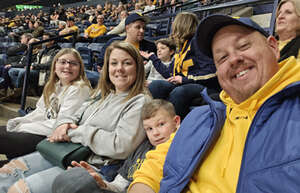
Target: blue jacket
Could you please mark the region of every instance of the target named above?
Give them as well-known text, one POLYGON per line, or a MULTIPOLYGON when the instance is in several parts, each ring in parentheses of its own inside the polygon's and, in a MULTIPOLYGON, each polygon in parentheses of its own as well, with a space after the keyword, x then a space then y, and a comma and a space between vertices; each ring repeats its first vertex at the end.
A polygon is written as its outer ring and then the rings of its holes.
MULTIPOLYGON (((236 193, 290 193, 300 192, 300 93, 300 82, 296 82, 269 98, 260 108, 257 112, 253 120, 248 133, 245 145, 236 193)), ((223 103, 210 100, 204 92, 202 97, 207 101, 209 105, 196 108, 186 117, 176 135, 169 149, 164 166, 164 177, 160 184, 160 193, 166 192, 170 193, 181 192, 188 183, 196 168, 201 164, 206 153, 210 146, 217 140, 226 118, 226 108, 223 103), (184 151, 184 156, 181 155, 184 151)))

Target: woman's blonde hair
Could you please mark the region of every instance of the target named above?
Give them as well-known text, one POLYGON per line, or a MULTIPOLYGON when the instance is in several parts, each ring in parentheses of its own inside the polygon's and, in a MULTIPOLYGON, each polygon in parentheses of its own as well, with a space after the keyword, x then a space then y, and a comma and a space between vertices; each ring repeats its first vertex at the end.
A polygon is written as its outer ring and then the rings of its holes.
POLYGON ((184 12, 180 13, 176 16, 174 21, 172 25, 172 29, 171 38, 174 39, 178 49, 180 49, 182 48, 185 41, 191 39, 194 35, 196 32, 197 27, 199 23, 199 21, 196 14, 188 12, 184 12))
MULTIPOLYGON (((300 1, 298 0, 281 0, 277 7, 276 14, 276 18, 278 17, 280 9, 282 6, 284 4, 288 2, 291 2, 293 5, 295 9, 296 13, 296 14, 299 18, 299 22, 300 20, 300 1)), ((296 34, 299 35, 300 35, 300 26, 299 24, 299 29, 297 29, 296 34)))
POLYGON ((46 107, 49 107, 50 103, 50 95, 55 92, 56 88, 56 84, 59 80, 59 79, 55 72, 56 63, 59 58, 64 55, 69 54, 73 55, 79 63, 80 65, 79 74, 77 78, 72 81, 71 81, 70 85, 71 85, 76 81, 83 81, 84 84, 81 86, 86 85, 90 87, 91 87, 90 84, 89 80, 86 77, 84 70, 84 64, 82 59, 78 51, 73 48, 63 48, 56 54, 52 62, 51 66, 51 70, 49 79, 46 84, 43 91, 44 101, 46 107))
POLYGON ((105 52, 103 69, 101 74, 99 82, 93 94, 92 93, 92 97, 95 97, 101 90, 101 100, 104 100, 111 92, 115 92, 115 87, 111 81, 109 77, 109 59, 111 54, 114 49, 118 49, 122 50, 126 52, 135 60, 136 66, 136 79, 132 86, 130 88, 129 93, 126 99, 124 100, 128 100, 133 97, 139 94, 144 92, 145 78, 143 59, 140 54, 138 50, 132 45, 129 43, 122 41, 115 41, 108 47, 107 47, 105 52))

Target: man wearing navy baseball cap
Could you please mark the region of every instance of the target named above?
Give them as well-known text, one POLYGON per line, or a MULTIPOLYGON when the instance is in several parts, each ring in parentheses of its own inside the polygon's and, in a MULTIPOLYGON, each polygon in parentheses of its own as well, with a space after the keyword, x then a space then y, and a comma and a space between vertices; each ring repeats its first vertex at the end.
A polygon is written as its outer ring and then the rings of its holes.
POLYGON ((135 46, 138 50, 150 52, 155 52, 156 54, 156 47, 154 43, 150 41, 144 39, 145 28, 147 23, 148 21, 149 23, 149 18, 138 13, 132 13, 126 18, 125 22, 125 26, 126 36, 113 38, 111 39, 102 47, 100 56, 99 57, 99 66, 103 67, 104 58, 104 54, 107 47, 113 42, 118 40, 119 41, 125 41, 130 43, 135 46))
POLYGON ((300 180, 299 176, 300 166, 299 160, 300 156, 300 115, 300 64, 293 56, 278 64, 279 52, 276 39, 268 34, 258 25, 248 18, 234 18, 224 15, 213 15, 204 19, 198 27, 197 37, 200 50, 213 58, 215 63, 219 82, 223 89, 220 95, 222 102, 212 101, 203 91, 203 97, 209 105, 194 109, 184 120, 176 134, 167 142, 159 146, 153 151, 148 152, 146 159, 141 167, 134 175, 134 180, 129 189, 129 193, 140 192, 179 192, 202 193, 206 192, 213 193, 263 193, 300 192, 300 180))

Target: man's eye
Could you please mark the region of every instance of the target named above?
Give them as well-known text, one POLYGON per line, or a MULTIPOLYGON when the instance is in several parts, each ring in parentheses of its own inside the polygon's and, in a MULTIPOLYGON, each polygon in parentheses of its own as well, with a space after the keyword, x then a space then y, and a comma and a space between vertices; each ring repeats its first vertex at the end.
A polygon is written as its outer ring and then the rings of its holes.
POLYGON ((220 57, 219 57, 217 61, 218 64, 221 64, 226 61, 227 55, 225 55, 220 57))

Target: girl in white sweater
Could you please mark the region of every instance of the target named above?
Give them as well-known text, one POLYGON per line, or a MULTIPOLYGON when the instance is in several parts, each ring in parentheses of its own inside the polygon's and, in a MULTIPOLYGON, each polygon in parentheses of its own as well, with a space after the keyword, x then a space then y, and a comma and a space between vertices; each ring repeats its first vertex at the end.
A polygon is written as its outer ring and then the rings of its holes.
POLYGON ((43 139, 50 135, 54 135, 60 131, 54 127, 57 120, 62 116, 72 116, 74 113, 89 96, 91 88, 89 82, 84 73, 84 65, 80 55, 75 49, 66 48, 59 51, 53 60, 49 80, 45 86, 43 94, 37 103, 35 110, 23 117, 19 117, 9 120, 6 127, 0 128, 0 154, 6 154, 9 159, 33 152, 37 143, 43 139))

